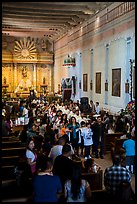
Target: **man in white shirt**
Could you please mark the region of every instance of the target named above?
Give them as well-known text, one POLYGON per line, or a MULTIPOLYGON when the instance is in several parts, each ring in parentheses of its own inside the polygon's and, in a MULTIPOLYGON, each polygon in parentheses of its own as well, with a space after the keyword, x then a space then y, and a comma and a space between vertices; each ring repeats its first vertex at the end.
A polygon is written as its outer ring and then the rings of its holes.
POLYGON ((66 140, 65 142, 65 138, 61 137, 60 137, 58 141, 58 144, 52 147, 48 156, 51 158, 52 158, 53 162, 54 162, 54 161, 57 156, 62 154, 62 149, 65 144, 66 140))
POLYGON ((99 115, 101 111, 100 109, 99 102, 96 102, 96 114, 98 114, 99 115))
POLYGON ((81 128, 81 136, 83 136, 85 151, 85 159, 90 158, 91 158, 90 154, 90 150, 93 143, 92 137, 93 133, 91 128, 91 124, 89 123, 87 123, 85 128, 81 128))
POLYGON ((70 112, 70 111, 67 105, 66 104, 63 108, 62 112, 64 113, 62 114, 67 114, 67 116, 70 112))
POLYGON ((75 117, 76 108, 73 108, 71 112, 70 110, 70 113, 68 115, 68 121, 73 115, 75 117))
POLYGON ((91 113, 95 113, 96 111, 95 105, 93 101, 91 99, 90 101, 90 105, 91 113))

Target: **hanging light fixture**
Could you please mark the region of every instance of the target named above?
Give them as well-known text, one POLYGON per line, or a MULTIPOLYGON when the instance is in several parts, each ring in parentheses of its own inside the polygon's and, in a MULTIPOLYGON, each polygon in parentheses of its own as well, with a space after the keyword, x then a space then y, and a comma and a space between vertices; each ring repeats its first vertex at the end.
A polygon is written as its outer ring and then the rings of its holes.
POLYGON ((75 66, 76 65, 75 62, 75 58, 71 57, 70 56, 69 54, 68 57, 64 59, 64 63, 63 66, 72 67, 70 66, 75 66))

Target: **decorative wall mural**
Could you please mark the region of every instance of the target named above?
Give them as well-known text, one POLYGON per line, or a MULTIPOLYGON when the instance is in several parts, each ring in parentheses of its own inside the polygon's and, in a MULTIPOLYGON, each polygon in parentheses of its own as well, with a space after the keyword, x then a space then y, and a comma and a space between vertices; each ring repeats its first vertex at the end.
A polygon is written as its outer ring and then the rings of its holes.
POLYGON ((14 54, 18 59, 34 59, 36 55, 36 48, 34 42, 26 39, 25 37, 24 39, 19 41, 15 41, 14 54))

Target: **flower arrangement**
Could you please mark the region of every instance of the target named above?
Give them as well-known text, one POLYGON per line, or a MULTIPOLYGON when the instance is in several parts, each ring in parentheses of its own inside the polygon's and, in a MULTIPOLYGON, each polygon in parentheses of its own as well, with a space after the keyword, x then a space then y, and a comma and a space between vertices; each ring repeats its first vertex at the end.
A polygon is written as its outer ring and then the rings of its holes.
POLYGON ((128 112, 129 111, 134 111, 135 109, 135 100, 130 101, 127 105, 128 112))
POLYGON ((124 115, 128 114, 131 115, 133 111, 134 113, 135 109, 135 100, 133 100, 129 102, 126 107, 124 111, 123 112, 124 115))

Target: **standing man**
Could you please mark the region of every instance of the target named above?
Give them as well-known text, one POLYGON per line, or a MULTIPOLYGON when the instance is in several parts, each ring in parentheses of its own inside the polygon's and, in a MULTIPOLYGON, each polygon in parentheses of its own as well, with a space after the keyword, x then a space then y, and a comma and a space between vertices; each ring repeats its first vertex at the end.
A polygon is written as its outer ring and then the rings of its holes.
POLYGON ((95 158, 98 158, 100 154, 100 158, 103 159, 104 159, 104 124, 102 123, 101 116, 99 116, 98 115, 97 120, 94 124, 93 122, 91 129, 93 130, 93 137, 92 135, 93 143, 93 148, 95 156, 95 158), (100 149, 99 153, 98 150, 98 149, 100 149))
POLYGON ((99 102, 96 102, 96 114, 98 114, 99 115, 101 111, 100 108, 99 102))
POLYGON ((91 124, 89 123, 87 123, 85 128, 81 128, 81 136, 83 136, 85 151, 85 159, 91 158, 90 153, 91 147, 93 143, 92 137, 93 133, 91 128, 91 124))
POLYGON ((54 175, 58 175, 60 178, 62 185, 62 187, 64 187, 65 181, 69 179, 71 179, 72 174, 73 170, 73 165, 74 165, 73 161, 69 158, 71 155, 71 146, 69 144, 65 144, 62 149, 62 154, 57 156, 54 161, 53 168, 53 173, 54 175))
POLYGON ((90 100, 90 109, 92 114, 96 113, 96 108, 94 103, 93 100, 90 100))

